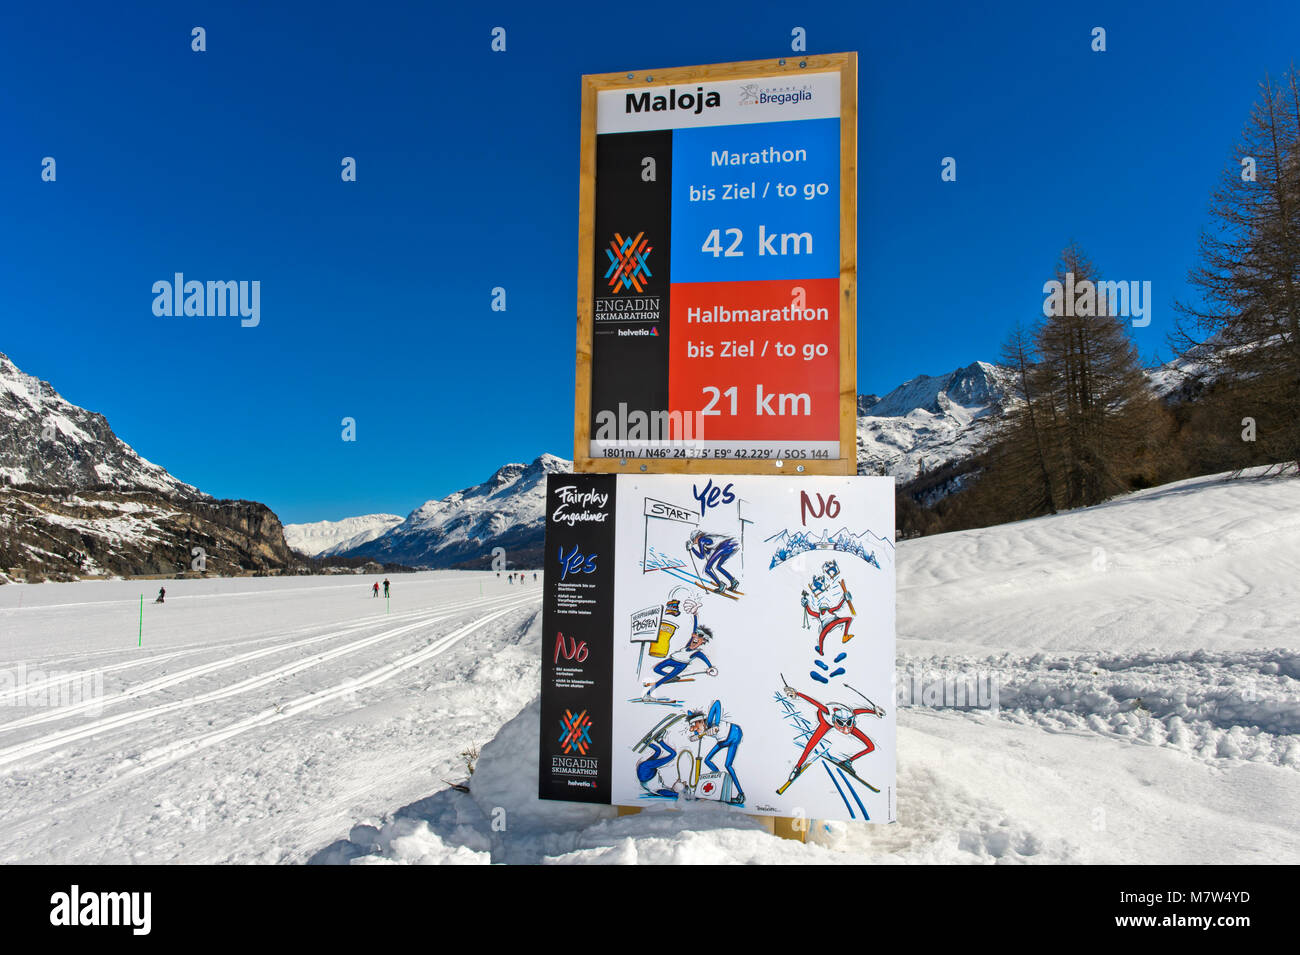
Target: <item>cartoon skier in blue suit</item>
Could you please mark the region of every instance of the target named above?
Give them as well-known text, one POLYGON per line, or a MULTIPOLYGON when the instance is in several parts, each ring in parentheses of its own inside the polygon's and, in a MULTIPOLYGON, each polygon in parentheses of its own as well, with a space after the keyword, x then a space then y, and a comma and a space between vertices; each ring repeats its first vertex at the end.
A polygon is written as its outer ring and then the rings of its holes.
POLYGON ((711 705, 707 714, 699 710, 692 711, 686 716, 692 741, 702 740, 708 737, 717 741, 702 762, 712 772, 720 772, 713 760, 722 750, 726 750, 725 769, 730 778, 733 790, 730 802, 736 805, 744 805, 744 794, 733 765, 743 734, 739 724, 723 721, 721 702, 715 700, 711 705))
POLYGON ((737 542, 732 537, 714 534, 703 531, 695 531, 687 541, 688 552, 694 557, 705 561, 703 574, 713 582, 717 593, 738 590, 740 581, 725 567, 726 563, 738 550, 737 542), (724 585, 719 573, 726 577, 728 582, 724 585))
POLYGON ((713 637, 712 631, 706 626, 700 624, 698 618, 699 602, 690 602, 686 606, 693 614, 693 627, 689 638, 684 647, 673 652, 653 668, 653 672, 659 675, 660 679, 647 689, 644 700, 655 700, 653 693, 665 684, 679 680, 692 662, 697 659, 703 664, 704 669, 692 672, 716 676, 717 670, 702 649, 713 637))

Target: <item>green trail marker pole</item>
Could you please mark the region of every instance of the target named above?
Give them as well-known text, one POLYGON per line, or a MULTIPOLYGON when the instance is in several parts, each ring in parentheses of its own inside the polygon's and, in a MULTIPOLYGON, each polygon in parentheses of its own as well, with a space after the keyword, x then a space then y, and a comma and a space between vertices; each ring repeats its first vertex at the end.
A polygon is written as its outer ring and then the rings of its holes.
POLYGON ((138 647, 142 647, 143 608, 143 594, 141 594, 140 599, 139 630, 138 643, 138 647))

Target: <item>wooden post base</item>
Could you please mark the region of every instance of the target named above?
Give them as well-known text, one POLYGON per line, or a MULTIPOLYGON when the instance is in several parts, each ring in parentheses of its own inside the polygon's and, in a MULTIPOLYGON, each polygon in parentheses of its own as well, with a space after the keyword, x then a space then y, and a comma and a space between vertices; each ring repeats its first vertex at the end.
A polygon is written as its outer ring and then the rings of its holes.
MULTIPOLYGON (((811 824, 810 820, 804 818, 760 816, 757 818, 765 830, 777 837, 806 843, 806 836, 811 824)), ((640 807, 619 805, 615 807, 619 817, 637 814, 642 811, 640 807)))

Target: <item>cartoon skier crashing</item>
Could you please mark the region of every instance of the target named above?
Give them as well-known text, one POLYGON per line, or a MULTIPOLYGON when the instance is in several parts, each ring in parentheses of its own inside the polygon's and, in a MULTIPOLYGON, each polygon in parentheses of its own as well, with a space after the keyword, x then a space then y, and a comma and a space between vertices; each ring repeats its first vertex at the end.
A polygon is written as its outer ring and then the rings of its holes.
POLYGON ((885 714, 884 708, 876 704, 856 708, 840 703, 822 703, 786 684, 783 689, 787 697, 801 699, 813 705, 817 718, 817 725, 789 776, 787 786, 797 778, 809 764, 809 758, 828 731, 833 729, 846 736, 852 736, 864 744, 864 748, 852 756, 842 760, 836 759, 827 754, 824 758, 856 776, 852 765, 857 759, 874 751, 875 745, 871 740, 856 724, 858 716, 872 715, 882 719, 885 714))
POLYGON ((801 601, 803 612, 803 627, 808 628, 810 618, 818 623, 819 628, 818 641, 816 648, 818 654, 823 656, 825 639, 829 633, 837 627, 843 626, 842 643, 846 643, 853 638, 850 629, 856 611, 852 602, 852 597, 843 580, 839 579, 839 569, 836 562, 828 561, 823 566, 824 575, 814 575, 810 581, 811 597, 808 590, 801 591, 801 601), (839 585, 841 594, 840 599, 833 603, 828 578, 839 585), (848 615, 840 615, 846 605, 848 609, 848 615))

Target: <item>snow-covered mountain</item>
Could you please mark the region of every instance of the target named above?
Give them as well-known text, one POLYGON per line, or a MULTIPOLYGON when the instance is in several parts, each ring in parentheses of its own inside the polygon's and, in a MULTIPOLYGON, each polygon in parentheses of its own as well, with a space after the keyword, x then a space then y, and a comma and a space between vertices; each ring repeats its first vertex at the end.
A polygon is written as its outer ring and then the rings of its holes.
MULTIPOLYGON (((314 553, 372 559, 425 567, 488 566, 493 547, 504 547, 510 567, 535 565, 543 543, 544 478, 547 473, 570 471, 572 462, 545 453, 530 464, 507 464, 482 484, 424 503, 403 520, 364 541, 341 541, 314 553)), ((1001 411, 1008 370, 981 361, 942 376, 917 376, 882 397, 859 395, 858 472, 886 473, 905 481, 915 476, 922 461, 928 468, 981 451, 988 429, 1001 411)), ((371 517, 286 527, 286 535, 292 547, 306 553, 307 528, 322 528, 321 535, 350 522, 367 522, 371 517)))
POLYGON ((113 432, 104 416, 68 402, 48 383, 21 371, 0 353, 0 529, 0 579, 69 580, 84 576, 207 574, 226 576, 278 572, 293 564, 277 515, 258 502, 216 500, 141 457, 113 432))
POLYGON ((493 547, 503 547, 509 567, 539 566, 544 534, 545 475, 570 471, 573 463, 550 454, 542 454, 529 465, 514 463, 503 466, 483 483, 425 503, 411 512, 406 519, 379 537, 338 554, 351 557, 366 557, 381 561, 441 568, 457 566, 488 567, 493 547))
POLYGON ((372 514, 335 521, 324 520, 310 523, 284 525, 285 540, 291 549, 309 556, 331 556, 344 553, 376 538, 405 520, 400 515, 386 514, 372 514))
POLYGON ((1009 369, 981 361, 941 376, 921 375, 902 384, 881 398, 859 396, 857 436, 859 473, 892 475, 903 482, 916 476, 923 463, 927 470, 981 451, 991 426, 999 419, 1006 398, 1009 369))
POLYGON ((175 478, 161 467, 144 459, 113 432, 104 416, 67 402, 49 383, 20 371, 8 357, 0 353, 0 477, 13 484, 84 488, 106 485, 122 489, 138 489, 188 497, 204 496, 194 487, 175 478))

